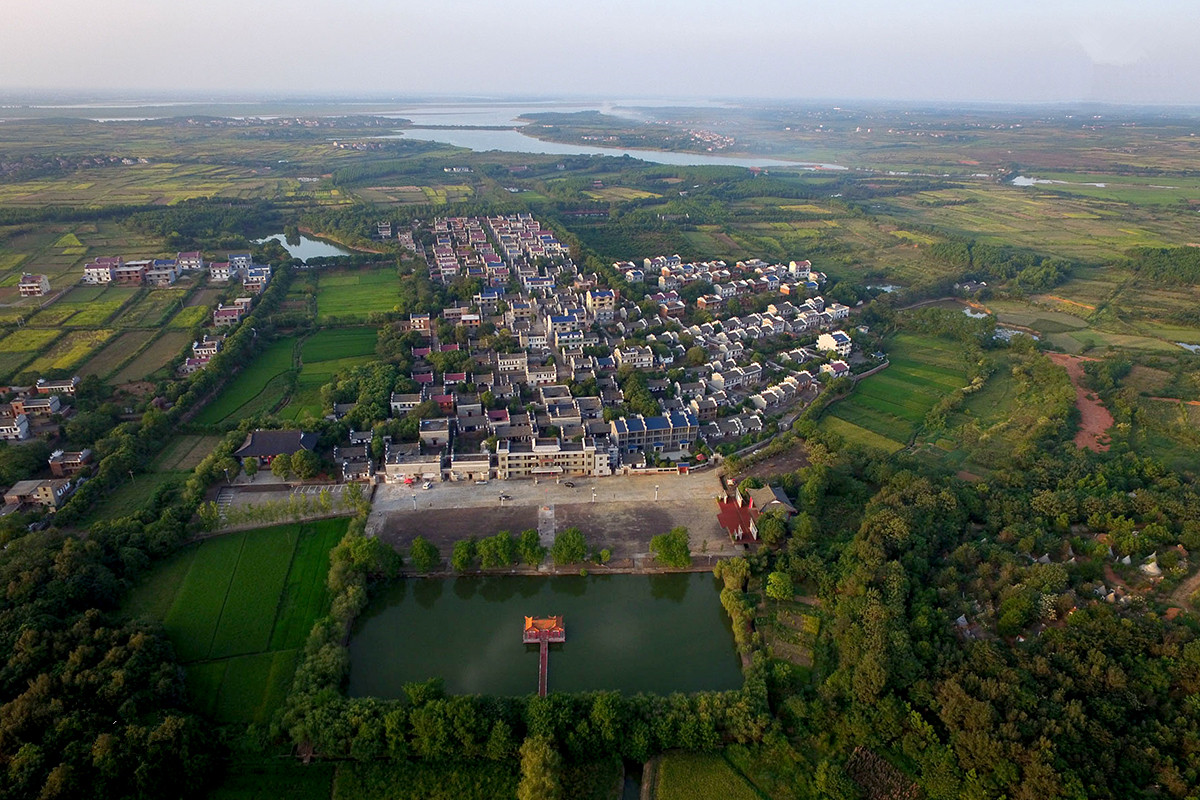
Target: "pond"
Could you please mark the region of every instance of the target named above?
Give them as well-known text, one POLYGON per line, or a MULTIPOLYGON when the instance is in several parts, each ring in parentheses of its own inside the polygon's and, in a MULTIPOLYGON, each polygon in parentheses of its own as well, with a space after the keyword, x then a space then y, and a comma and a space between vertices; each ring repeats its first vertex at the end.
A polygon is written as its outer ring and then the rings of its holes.
POLYGON ((349 695, 401 698, 404 684, 441 676, 449 693, 521 696, 537 692, 539 649, 521 643, 524 616, 563 615, 567 642, 550 646, 548 681, 549 691, 610 690, 663 693, 738 689, 743 681, 730 623, 719 601, 719 584, 709 572, 692 574, 533 577, 509 576, 400 580, 380 594, 360 617, 351 637, 349 695))
POLYGON ((306 261, 310 258, 354 255, 355 251, 325 240, 310 238, 300 234, 298 243, 289 242, 284 234, 280 233, 254 241, 259 244, 272 240, 279 242, 292 257, 306 261))

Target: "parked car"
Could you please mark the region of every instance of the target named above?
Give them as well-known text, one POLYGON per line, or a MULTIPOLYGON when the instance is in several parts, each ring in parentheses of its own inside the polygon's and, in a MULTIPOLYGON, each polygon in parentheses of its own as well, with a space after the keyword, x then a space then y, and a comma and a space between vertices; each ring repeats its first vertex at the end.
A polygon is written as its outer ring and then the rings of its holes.
POLYGON ((562 484, 568 488, 575 488, 575 483, 571 481, 566 481, 562 484))
POLYGON ((502 494, 498 496, 501 501, 507 501, 512 500, 511 496, 507 494, 502 494))
POLYGON ((422 488, 426 490, 428 490, 432 488, 432 483, 429 481, 425 481, 423 484, 422 488))
POLYGON ((488 480, 484 479, 474 481, 476 485, 486 485, 488 484, 488 480))

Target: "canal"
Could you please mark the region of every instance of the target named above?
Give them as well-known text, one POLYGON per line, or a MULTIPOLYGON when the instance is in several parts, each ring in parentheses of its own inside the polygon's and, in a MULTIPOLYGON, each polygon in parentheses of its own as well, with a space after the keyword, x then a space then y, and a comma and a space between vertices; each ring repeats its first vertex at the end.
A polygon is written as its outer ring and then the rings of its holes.
POLYGON ((538 647, 521 644, 524 616, 563 615, 567 642, 550 646, 548 690, 569 692, 595 690, 660 693, 739 689, 743 682, 729 620, 719 602, 719 583, 708 573, 687 574, 535 577, 507 576, 399 580, 379 594, 360 617, 350 640, 350 696, 402 697, 404 684, 440 676, 451 694, 525 695, 537 691, 538 647))

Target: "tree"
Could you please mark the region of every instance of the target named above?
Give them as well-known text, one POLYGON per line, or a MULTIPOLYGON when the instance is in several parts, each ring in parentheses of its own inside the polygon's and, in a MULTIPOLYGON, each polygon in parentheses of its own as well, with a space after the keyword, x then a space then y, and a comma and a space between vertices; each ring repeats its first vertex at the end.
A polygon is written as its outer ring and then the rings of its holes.
POLYGON ((316 476, 319 465, 319 460, 317 456, 314 452, 302 449, 294 454, 291 458, 291 468, 299 478, 306 480, 316 476))
POLYGON ((546 550, 540 543, 540 539, 537 529, 527 529, 521 533, 518 544, 518 551, 521 561, 532 567, 537 567, 542 563, 546 555, 546 550))
POLYGON ((782 572, 771 572, 768 576, 766 590, 766 594, 769 598, 781 601, 791 600, 795 593, 792 578, 788 573, 782 572))
POLYGON ((220 521, 220 508, 212 501, 201 504, 198 510, 198 515, 205 530, 212 530, 216 528, 220 521))
POLYGON ((587 544, 582 531, 576 527, 570 527, 556 534, 554 542, 550 550, 550 555, 555 564, 559 566, 583 562, 587 556, 587 544))
POLYGON ((419 572, 429 572, 439 565, 441 560, 440 554, 436 547, 422 536, 418 535, 413 541, 410 551, 410 560, 414 568, 419 572))
POLYGON ((272 474, 281 479, 287 480, 290 476, 292 471, 292 460, 290 455, 286 453, 280 453, 273 458, 271 464, 271 470, 272 474))
POLYGON ((451 558, 451 564, 454 569, 459 572, 465 572, 471 569, 476 556, 476 540, 472 537, 467 539, 456 541, 453 546, 451 558))
POLYGON ((521 777, 517 793, 518 800, 558 800, 562 795, 559 773, 562 759, 547 736, 531 736, 523 742, 520 749, 521 761, 521 777))
POLYGON ((657 561, 666 566, 682 569, 691 566, 690 543, 687 527, 679 526, 666 533, 651 537, 650 549, 657 561))
POLYGON ((258 460, 252 457, 244 460, 243 465, 243 472, 250 478, 252 482, 259 469, 258 460))

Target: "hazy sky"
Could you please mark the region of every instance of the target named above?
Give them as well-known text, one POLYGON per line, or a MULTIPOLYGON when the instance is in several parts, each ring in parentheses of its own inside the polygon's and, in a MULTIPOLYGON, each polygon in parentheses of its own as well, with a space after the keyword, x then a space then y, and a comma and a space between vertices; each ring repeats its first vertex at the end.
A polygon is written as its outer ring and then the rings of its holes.
POLYGON ((240 93, 251 97, 261 93, 646 96, 690 98, 740 97, 1006 101, 1027 102, 1088 100, 1200 104, 1200 10, 1194 0, 788 0, 487 0, 121 0, 12 0, 0 16, 0 90, 55 89, 240 93))

